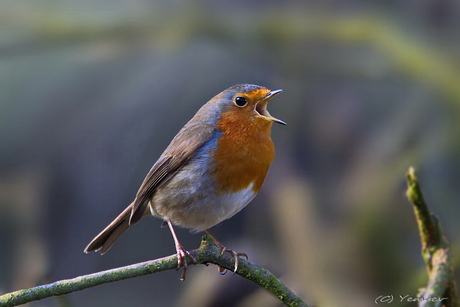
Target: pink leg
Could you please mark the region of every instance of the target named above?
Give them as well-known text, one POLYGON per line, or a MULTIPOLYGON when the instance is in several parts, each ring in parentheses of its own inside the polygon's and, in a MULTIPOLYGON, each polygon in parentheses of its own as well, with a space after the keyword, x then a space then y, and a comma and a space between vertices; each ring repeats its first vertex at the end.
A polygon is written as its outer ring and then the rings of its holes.
POLYGON ((178 268, 183 267, 184 269, 180 279, 181 281, 185 280, 187 267, 187 263, 186 259, 187 255, 195 264, 197 262, 195 258, 187 251, 185 250, 178 240, 178 239, 172 224, 170 220, 166 221, 168 225, 174 240, 177 254, 178 262, 178 268))

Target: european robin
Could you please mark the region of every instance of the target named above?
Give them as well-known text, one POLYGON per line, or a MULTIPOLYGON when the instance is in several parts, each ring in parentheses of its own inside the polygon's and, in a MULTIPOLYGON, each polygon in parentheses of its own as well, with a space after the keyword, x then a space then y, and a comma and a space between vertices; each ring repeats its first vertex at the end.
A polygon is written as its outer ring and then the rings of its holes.
POLYGON ((230 87, 209 100, 177 134, 148 173, 140 187, 133 202, 111 223, 89 243, 85 250, 86 254, 93 251, 103 254, 107 252, 119 236, 143 217, 151 214, 164 220, 163 225, 168 225, 174 239, 178 261, 178 268, 184 266, 184 271, 180 279, 184 279, 187 266, 186 257, 196 262, 193 256, 185 250, 177 238, 173 224, 196 231, 204 231, 214 238, 217 246, 224 252, 229 252, 235 259, 235 273, 238 266, 238 256, 247 256, 225 248, 210 232, 210 228, 231 217, 244 208, 258 193, 263 183, 270 165, 274 158, 275 148, 270 136, 272 123, 286 124, 270 115, 267 109, 267 102, 283 90, 270 90, 260 86, 248 84, 242 84, 230 87))

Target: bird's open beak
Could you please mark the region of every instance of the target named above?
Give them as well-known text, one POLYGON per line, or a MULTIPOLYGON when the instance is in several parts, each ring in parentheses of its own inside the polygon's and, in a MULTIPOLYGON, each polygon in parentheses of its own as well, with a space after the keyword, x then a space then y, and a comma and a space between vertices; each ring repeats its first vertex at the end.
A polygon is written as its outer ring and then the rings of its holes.
POLYGON ((279 124, 286 125, 286 123, 285 122, 270 115, 270 114, 267 109, 267 105, 270 100, 278 94, 282 92, 284 90, 280 89, 277 89, 279 90, 274 90, 267 93, 267 95, 256 104, 256 108, 255 109, 259 114, 261 116, 267 119, 279 124))

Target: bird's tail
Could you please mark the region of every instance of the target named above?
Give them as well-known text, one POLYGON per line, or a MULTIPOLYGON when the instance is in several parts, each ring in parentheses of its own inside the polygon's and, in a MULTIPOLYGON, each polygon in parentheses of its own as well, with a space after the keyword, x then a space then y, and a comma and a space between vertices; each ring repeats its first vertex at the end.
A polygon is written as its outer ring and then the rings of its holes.
POLYGON ((85 253, 93 252, 100 252, 102 256, 108 251, 121 234, 125 232, 130 226, 129 221, 133 204, 131 204, 113 221, 92 240, 84 250, 85 253))

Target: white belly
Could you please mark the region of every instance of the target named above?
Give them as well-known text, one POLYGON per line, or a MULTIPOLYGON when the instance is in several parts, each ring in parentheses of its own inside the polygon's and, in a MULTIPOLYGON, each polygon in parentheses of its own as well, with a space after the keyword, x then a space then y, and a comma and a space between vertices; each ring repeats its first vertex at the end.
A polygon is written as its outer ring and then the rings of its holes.
POLYGON ((240 211, 246 206, 247 206, 252 199, 257 195, 253 190, 253 182, 248 187, 235 193, 229 195, 223 200, 222 211, 222 217, 218 223, 230 218, 234 215, 240 211))
POLYGON ((180 200, 174 199, 174 196, 164 198, 156 197, 149 207, 152 215, 168 220, 179 226, 199 231, 208 229, 231 217, 243 209, 256 195, 253 189, 253 182, 248 187, 232 194, 222 195, 220 191, 208 190, 207 193, 199 193, 199 196, 191 197, 184 198, 187 204, 180 200))

